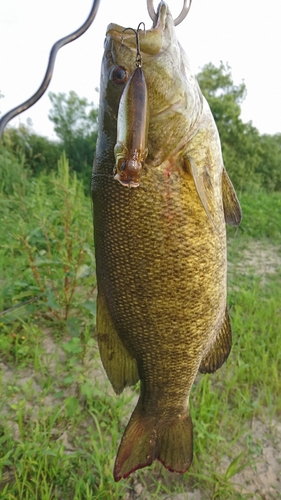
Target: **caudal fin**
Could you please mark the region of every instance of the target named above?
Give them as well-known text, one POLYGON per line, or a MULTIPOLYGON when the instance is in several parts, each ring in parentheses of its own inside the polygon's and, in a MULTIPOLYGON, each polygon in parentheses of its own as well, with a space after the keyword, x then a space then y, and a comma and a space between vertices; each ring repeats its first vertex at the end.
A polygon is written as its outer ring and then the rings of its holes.
POLYGON ((151 465, 156 458, 168 469, 173 472, 184 473, 190 466, 192 462, 193 448, 193 442, 192 421, 189 413, 177 417, 169 422, 166 419, 165 423, 154 417, 143 415, 138 403, 125 430, 117 455, 114 468, 114 477, 115 481, 128 477, 131 473, 141 468, 151 465))

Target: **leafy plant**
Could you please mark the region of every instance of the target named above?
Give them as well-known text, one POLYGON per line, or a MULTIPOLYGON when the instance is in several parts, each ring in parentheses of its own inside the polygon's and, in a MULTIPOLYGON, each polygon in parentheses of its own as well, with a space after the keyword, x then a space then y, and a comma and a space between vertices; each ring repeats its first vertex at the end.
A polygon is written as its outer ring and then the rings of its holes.
POLYGON ((58 164, 58 171, 30 183, 28 192, 24 195, 18 191, 19 197, 10 201, 11 211, 2 248, 7 255, 11 247, 11 238, 13 242, 13 253, 20 256, 22 271, 20 280, 14 280, 11 284, 13 292, 13 301, 24 301, 36 296, 45 300, 45 306, 54 318, 61 321, 66 321, 69 317, 71 307, 81 307, 75 301, 75 290, 82 281, 91 283, 87 292, 85 288, 85 301, 91 298, 95 290, 95 274, 92 238, 92 222, 90 216, 90 203, 85 199, 81 182, 77 180, 75 173, 70 175, 68 162, 64 153, 58 164))

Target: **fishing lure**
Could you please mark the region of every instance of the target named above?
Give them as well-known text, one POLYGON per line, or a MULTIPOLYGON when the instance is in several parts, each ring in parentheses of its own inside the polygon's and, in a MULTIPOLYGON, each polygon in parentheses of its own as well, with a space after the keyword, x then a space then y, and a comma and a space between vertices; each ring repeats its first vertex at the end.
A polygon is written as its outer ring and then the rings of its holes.
POLYGON ((147 87, 144 73, 142 67, 142 58, 140 49, 139 34, 140 26, 145 23, 139 23, 137 30, 129 28, 124 29, 121 38, 121 43, 123 43, 123 33, 127 30, 133 30, 136 36, 136 67, 129 79, 122 94, 119 106, 117 124, 117 142, 114 149, 116 163, 114 168, 115 178, 123 185, 129 187, 138 187, 140 182, 140 176, 143 165, 148 153, 147 143, 148 127, 148 98, 147 87))

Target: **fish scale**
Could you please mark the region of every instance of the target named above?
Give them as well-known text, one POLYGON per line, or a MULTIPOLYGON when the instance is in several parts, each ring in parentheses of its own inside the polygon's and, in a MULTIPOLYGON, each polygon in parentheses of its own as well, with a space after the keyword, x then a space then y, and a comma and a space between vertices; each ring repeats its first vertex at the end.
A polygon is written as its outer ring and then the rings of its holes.
MULTIPOLYGON (((174 339, 179 343, 182 335, 182 342, 186 345, 187 330, 183 325, 195 322, 200 336, 200 315, 202 318, 204 331, 208 327, 206 323, 206 312, 210 299, 206 293, 202 301, 201 285, 209 278, 213 282, 220 277, 219 269, 223 267, 225 259, 225 239, 216 237, 218 245, 207 242, 210 237, 214 238, 212 228, 205 232, 204 239, 192 237, 194 233, 200 234, 200 227, 209 223, 194 188, 192 178, 186 189, 178 174, 182 197, 179 197, 175 186, 173 213, 178 222, 176 226, 170 227, 169 221, 161 215, 166 210, 165 197, 165 185, 157 180, 146 179, 148 184, 158 186, 154 193, 147 189, 144 181, 142 189, 127 191, 116 183, 112 182, 112 189, 99 187, 97 182, 96 188, 107 208, 107 217, 103 217, 103 229, 107 235, 101 258, 102 277, 98 275, 99 287, 104 286, 118 329, 134 343, 134 339, 144 338, 145 342, 141 343, 135 347, 131 347, 129 339, 125 340, 130 351, 146 356, 150 349, 149 342, 157 346, 156 351, 161 350, 164 337, 171 340, 171 345, 165 343, 165 350, 175 350, 174 339), (186 217, 182 205, 193 205, 195 193, 197 220, 192 220, 183 228, 179 222, 186 217), (148 198, 153 200, 153 215, 146 210, 148 198), (210 245, 214 253, 221 253, 221 260, 215 259, 217 265, 213 265, 214 256, 210 252, 210 245), (192 283, 192 296, 188 298, 189 282, 192 283), (174 319, 174 328, 169 327, 170 318, 174 319), (152 336, 156 328, 160 332, 158 337, 152 336), (122 207, 122 214, 115 210, 115 206, 122 207), (183 242, 179 244, 178 232, 183 242), (138 244, 142 234, 141 248, 138 244), (187 232, 184 238, 183 229, 187 232), (158 189, 162 185, 164 190, 158 189), (146 260, 150 262, 149 268, 146 260), (194 267, 197 271, 195 277, 194 267)), ((211 295, 212 302, 221 303, 225 292, 217 287, 217 296, 211 295)), ((210 325, 219 312, 210 310, 210 325)), ((95 241, 100 239, 97 225, 95 225, 95 241)), ((159 357, 162 364, 163 355, 161 351, 159 357)), ((186 357, 186 353, 181 351, 182 357, 186 357)))
POLYGON ((231 329, 226 306, 226 240, 225 221, 237 226, 241 218, 241 210, 233 187, 224 168, 218 133, 209 108, 190 70, 186 57, 177 41, 172 17, 164 1, 158 7, 157 22, 145 34, 139 33, 142 67, 135 71, 135 40, 123 27, 113 24, 108 27, 101 76, 99 119, 99 130, 92 180, 92 192, 94 207, 94 231, 98 290, 97 305, 97 327, 99 350, 104 367, 116 393, 140 380, 140 397, 124 433, 115 462, 114 475, 116 481, 126 477, 136 470, 149 465, 157 458, 170 471, 185 472, 192 462, 193 436, 192 423, 189 411, 189 397, 198 369, 204 373, 216 371, 227 359, 231 346, 231 329), (132 145, 139 145, 137 174, 125 168, 136 158, 136 149, 132 145), (143 99, 133 100, 140 82, 143 99), (136 125, 140 118, 149 122, 141 123, 140 132, 136 125), (147 108, 140 113, 138 108, 142 102, 147 108))

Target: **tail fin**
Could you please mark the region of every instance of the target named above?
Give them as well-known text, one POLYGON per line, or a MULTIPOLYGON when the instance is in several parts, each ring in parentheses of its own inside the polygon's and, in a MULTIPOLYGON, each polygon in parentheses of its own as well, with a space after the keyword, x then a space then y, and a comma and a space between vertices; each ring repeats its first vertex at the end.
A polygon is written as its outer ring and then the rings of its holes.
POLYGON ((183 473, 189 468, 192 462, 193 448, 193 442, 192 421, 188 412, 184 415, 180 415, 175 419, 161 423, 161 420, 151 416, 142 414, 140 403, 135 409, 124 433, 117 455, 114 468, 114 477, 115 481, 128 477, 131 473, 141 468, 151 465, 156 458, 168 469, 173 472, 183 473))

